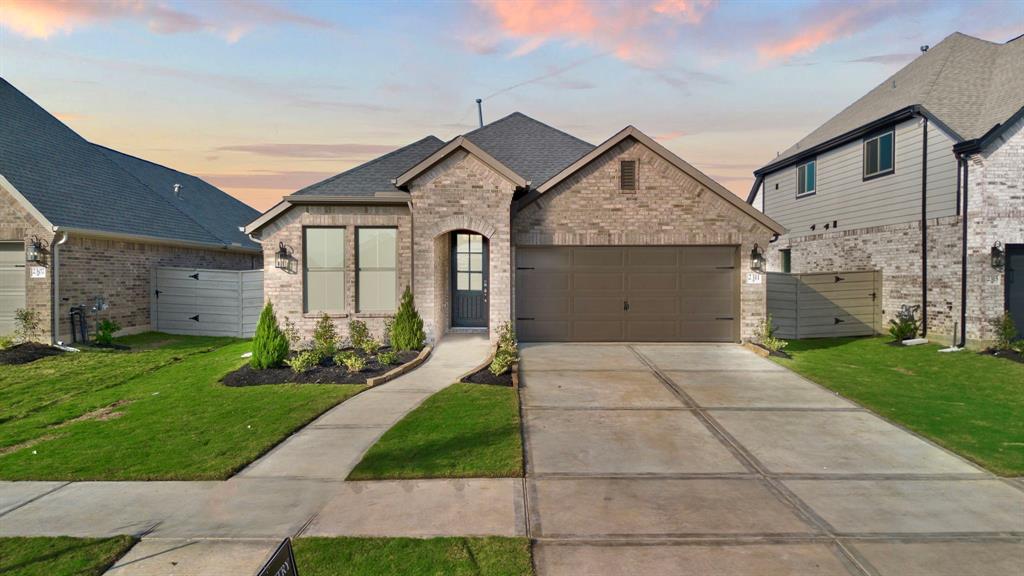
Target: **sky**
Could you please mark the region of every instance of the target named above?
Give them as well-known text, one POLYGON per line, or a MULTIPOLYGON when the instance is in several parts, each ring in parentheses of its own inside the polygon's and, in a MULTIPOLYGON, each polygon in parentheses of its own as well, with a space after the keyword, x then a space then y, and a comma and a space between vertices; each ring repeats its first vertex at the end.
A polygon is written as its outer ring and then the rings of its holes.
POLYGON ((913 59, 922 45, 934 45, 956 30, 999 43, 1024 33, 1024 0, 867 2, 682 0, 547 0, 439 2, 306 2, 133 0, 81 1, 0 0, 0 75, 88 140, 199 176, 258 209, 265 210, 287 194, 430 134, 446 140, 477 127, 475 98, 482 98, 485 123, 519 111, 597 145, 631 123, 742 197, 748 193, 755 170, 913 59))

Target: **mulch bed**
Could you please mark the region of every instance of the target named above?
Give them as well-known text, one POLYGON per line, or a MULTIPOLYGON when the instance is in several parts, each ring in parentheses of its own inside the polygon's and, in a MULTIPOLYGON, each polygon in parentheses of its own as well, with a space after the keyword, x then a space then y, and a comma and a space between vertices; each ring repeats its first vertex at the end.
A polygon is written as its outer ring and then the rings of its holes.
POLYGON ((1012 350, 1004 350, 989 348, 980 353, 982 354, 989 355, 1016 361, 1020 363, 1024 363, 1024 355, 1012 350))
POLYGON ((34 342, 28 342, 0 350, 0 365, 5 365, 26 364, 45 357, 53 356, 63 354, 65 351, 55 347, 34 342))
POLYGON ((489 369, 489 367, 485 367, 470 375, 462 379, 462 382, 468 383, 503 386, 513 387, 512 374, 510 370, 499 376, 495 376, 489 369))
POLYGON ((398 363, 393 365, 382 365, 376 361, 375 357, 369 358, 363 371, 351 374, 344 365, 335 365, 332 358, 324 359, 319 366, 303 373, 297 373, 287 366, 262 370, 255 370, 248 364, 224 377, 221 382, 228 386, 237 387, 278 384, 364 384, 368 379, 380 376, 413 360, 419 355, 419 351, 404 351, 398 353, 398 363))

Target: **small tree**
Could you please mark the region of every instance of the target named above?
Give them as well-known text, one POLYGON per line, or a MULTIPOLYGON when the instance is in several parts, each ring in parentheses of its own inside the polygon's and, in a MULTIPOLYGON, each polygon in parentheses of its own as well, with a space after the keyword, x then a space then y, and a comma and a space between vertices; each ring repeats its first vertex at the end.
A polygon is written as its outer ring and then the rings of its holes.
POLYGON ((337 330, 333 322, 328 314, 323 313, 316 324, 313 334, 313 341, 314 349, 321 358, 333 357, 337 349, 337 330))
POLYGON ((271 302, 267 302, 261 313, 253 341, 253 352, 250 361, 251 367, 258 370, 277 367, 281 365, 289 353, 289 342, 279 325, 271 302))
POLYGON ((362 349, 366 340, 370 339, 370 334, 369 329, 366 323, 360 320, 353 319, 349 321, 348 325, 349 335, 349 340, 353 348, 362 349))
POLYGON ((415 307, 412 293, 408 285, 404 291, 400 305, 390 329, 389 339, 392 347, 395 351, 416 350, 422 349, 426 337, 423 327, 423 321, 415 307))
POLYGON ((997 319, 993 322, 996 333, 996 348, 1000 350, 1011 350, 1014 342, 1017 338, 1017 328, 1013 319, 1009 312, 1005 312, 1002 317, 997 319))
POLYGON ((40 321, 39 313, 34 310, 21 308, 15 311, 15 328, 14 335, 16 340, 22 343, 31 341, 35 339, 39 329, 40 321))

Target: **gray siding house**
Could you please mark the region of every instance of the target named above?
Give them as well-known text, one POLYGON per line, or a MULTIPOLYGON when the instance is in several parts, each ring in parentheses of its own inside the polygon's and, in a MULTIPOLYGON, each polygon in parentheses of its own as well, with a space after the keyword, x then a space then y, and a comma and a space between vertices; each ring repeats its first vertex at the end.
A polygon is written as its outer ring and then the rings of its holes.
POLYGON ((923 327, 929 337, 959 343, 994 338, 993 324, 1007 309, 1024 330, 1024 70, 1024 37, 998 44, 954 32, 757 171, 748 201, 788 229, 768 250, 769 271, 800 273, 881 270, 883 318, 892 318, 902 305, 920 306, 923 327))

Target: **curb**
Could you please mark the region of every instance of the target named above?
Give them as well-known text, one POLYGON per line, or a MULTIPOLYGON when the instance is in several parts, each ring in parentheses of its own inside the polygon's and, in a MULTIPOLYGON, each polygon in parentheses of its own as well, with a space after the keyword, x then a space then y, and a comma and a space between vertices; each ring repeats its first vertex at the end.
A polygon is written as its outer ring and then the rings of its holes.
POLYGON ((413 370, 418 367, 428 358, 432 351, 432 346, 427 345, 423 348, 417 357, 409 362, 398 367, 380 376, 367 379, 366 386, 371 388, 387 382, 405 374, 413 370))

